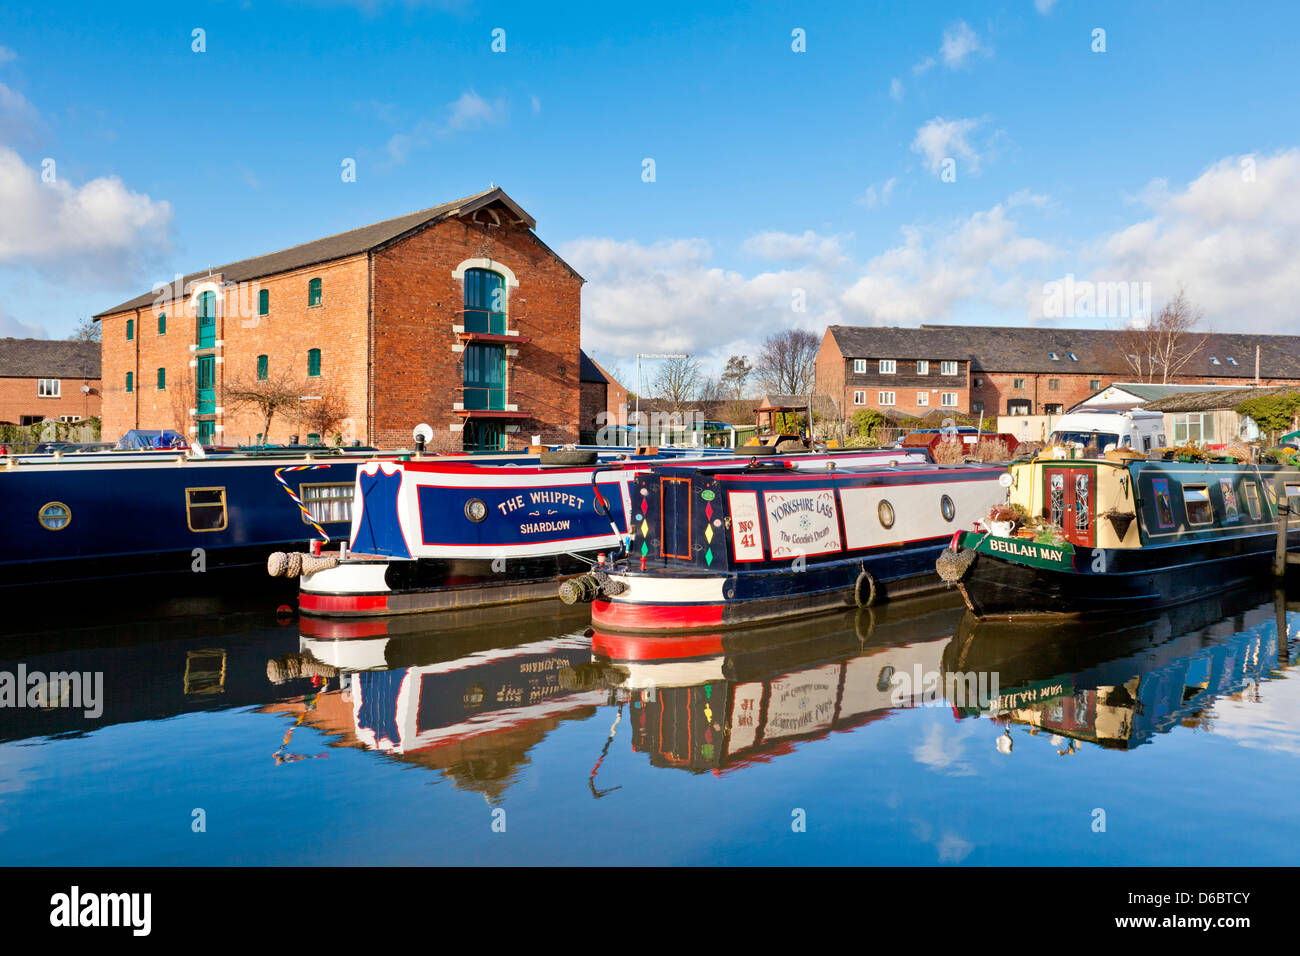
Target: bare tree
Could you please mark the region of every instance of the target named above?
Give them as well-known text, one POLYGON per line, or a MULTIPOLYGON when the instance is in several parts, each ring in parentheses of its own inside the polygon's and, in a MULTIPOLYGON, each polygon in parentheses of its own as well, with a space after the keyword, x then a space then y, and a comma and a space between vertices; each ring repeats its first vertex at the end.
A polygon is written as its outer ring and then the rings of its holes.
POLYGON ((812 387, 815 360, 820 346, 820 340, 814 333, 800 329, 788 329, 769 336, 763 343, 755 369, 759 380, 767 391, 783 394, 799 395, 808 393, 812 387))
POLYGON ((189 441, 190 435, 188 428, 190 421, 189 410, 195 402, 195 383, 193 375, 189 369, 185 369, 181 374, 167 382, 173 426, 174 430, 189 441))
POLYGON ((319 389, 319 396, 302 402, 299 414, 299 422, 312 433, 320 434, 322 441, 327 441, 328 437, 337 432, 344 420, 350 416, 350 409, 347 401, 336 385, 328 385, 319 389))
POLYGON ((719 382, 720 388, 728 398, 739 399, 744 396, 747 382, 754 370, 747 357, 733 355, 729 357, 719 382))
POLYGON ((69 341, 90 342, 102 342, 102 325, 89 317, 83 317, 68 339, 69 341))
POLYGON ((235 411, 254 408, 264 421, 262 432, 264 443, 269 441, 271 423, 276 413, 298 407, 303 387, 286 371, 264 379, 247 380, 238 378, 223 388, 223 402, 226 408, 235 411))
POLYGON ((1205 350, 1209 333, 1196 330, 1203 319, 1203 312, 1187 301, 1184 291, 1182 287, 1146 325, 1124 328, 1118 335, 1116 344, 1122 364, 1142 381, 1167 383, 1205 350))
POLYGON ((700 364, 688 357, 665 360, 657 372, 652 383, 656 396, 665 400, 673 412, 680 412, 684 406, 697 397, 703 376, 700 364))

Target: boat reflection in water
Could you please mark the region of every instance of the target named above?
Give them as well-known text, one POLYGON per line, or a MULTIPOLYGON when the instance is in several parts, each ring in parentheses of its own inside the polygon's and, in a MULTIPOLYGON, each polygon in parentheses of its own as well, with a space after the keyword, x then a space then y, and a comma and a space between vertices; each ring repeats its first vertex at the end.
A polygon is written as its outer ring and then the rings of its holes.
POLYGON ((796 743, 855 728, 917 706, 948 706, 958 720, 980 715, 993 718, 989 729, 999 750, 1011 753, 1010 724, 1059 734, 1061 753, 1071 753, 1080 740, 1118 748, 1132 748, 1177 725, 1201 726, 1217 697, 1247 695, 1296 659, 1289 643, 1300 637, 1300 612, 1255 591, 1222 596, 1193 607, 1180 607, 1117 629, 985 623, 939 603, 902 603, 794 628, 767 628, 688 638, 593 634, 593 658, 622 674, 619 691, 631 703, 632 745, 655 765, 719 773, 789 752, 796 743), (1280 627, 1289 637, 1278 645, 1280 627))
POLYGON ((564 721, 589 718, 610 698, 607 690, 579 689, 560 676, 575 667, 590 665, 590 642, 585 633, 587 610, 556 605, 543 611, 533 604, 448 612, 432 630, 427 619, 412 616, 360 622, 302 618, 300 652, 268 663, 267 675, 274 681, 303 673, 317 674, 326 684, 326 692, 266 708, 266 712, 294 714, 302 722, 338 738, 336 744, 376 750, 402 761, 445 772, 457 785, 496 801, 515 779, 530 750, 564 721))
MULTIPOLYGON (((984 713, 1006 725, 1027 725, 1034 735, 1047 730, 1062 756, 1074 752, 1080 741, 1117 749, 1132 749, 1177 726, 1210 729, 1217 698, 1258 699, 1259 686, 1295 664, 1296 650, 1292 645, 1300 635, 1300 610, 1279 594, 1269 603, 1259 590, 1230 592, 1194 605, 1185 605, 1119 628, 1101 630, 1081 624, 1033 626, 981 621, 968 614, 942 658, 945 672, 993 671, 999 674, 999 697, 984 713)), ((1011 726, 1006 727, 998 749, 1011 752, 1011 726)))

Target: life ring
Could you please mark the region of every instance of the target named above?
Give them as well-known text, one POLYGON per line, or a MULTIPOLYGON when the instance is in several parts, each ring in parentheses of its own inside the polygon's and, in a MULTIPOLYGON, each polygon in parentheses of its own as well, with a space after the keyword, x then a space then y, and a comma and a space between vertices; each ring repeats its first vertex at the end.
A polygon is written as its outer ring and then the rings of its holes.
POLYGON ((854 585, 854 603, 860 609, 873 607, 876 597, 876 585, 873 577, 863 567, 854 585), (866 586, 866 592, 864 598, 864 582, 866 586))

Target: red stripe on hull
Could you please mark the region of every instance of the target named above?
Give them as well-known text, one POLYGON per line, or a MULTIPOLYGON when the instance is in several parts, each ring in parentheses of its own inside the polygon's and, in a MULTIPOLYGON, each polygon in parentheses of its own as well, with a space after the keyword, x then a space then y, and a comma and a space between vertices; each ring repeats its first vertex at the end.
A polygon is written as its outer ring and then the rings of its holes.
POLYGON ((650 630, 716 627, 722 623, 724 605, 720 603, 696 605, 664 605, 636 604, 625 602, 598 600, 592 602, 592 624, 623 630, 650 630))
POLYGON ((721 635, 713 634, 680 638, 658 637, 639 637, 595 632, 592 636, 592 652, 603 654, 615 661, 643 661, 674 660, 720 655, 723 649, 721 635))
POLYGON ((304 614, 372 614, 387 610, 388 600, 387 595, 326 595, 302 592, 299 599, 300 612, 304 614))

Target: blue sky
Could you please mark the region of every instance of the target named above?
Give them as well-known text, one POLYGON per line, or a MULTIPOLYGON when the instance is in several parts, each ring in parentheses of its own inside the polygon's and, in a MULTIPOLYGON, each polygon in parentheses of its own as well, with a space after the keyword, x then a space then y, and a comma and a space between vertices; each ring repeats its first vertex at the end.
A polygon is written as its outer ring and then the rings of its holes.
POLYGON ((537 218, 539 235, 584 274, 583 343, 601 359, 626 366, 635 351, 688 350, 715 366, 780 327, 935 322, 1117 326, 1135 314, 1044 314, 1045 286, 1073 274, 1079 282, 1126 282, 1158 303, 1182 284, 1214 329, 1299 332, 1300 268, 1300 78, 1294 52, 1300 5, 1054 0, 960 3, 743 4, 719 13, 692 3, 569 6, 324 0, 115 5, 17 2, 0 9, 0 335, 66 336, 80 319, 182 272, 272 250, 500 185, 537 218), (341 162, 356 159, 357 182, 342 182, 341 162), (193 29, 205 30, 205 52, 193 52, 193 29), (492 51, 495 29, 504 30, 505 52, 492 51), (644 159, 654 159, 654 182, 643 180, 644 159), (51 159, 55 182, 40 179, 51 159))

